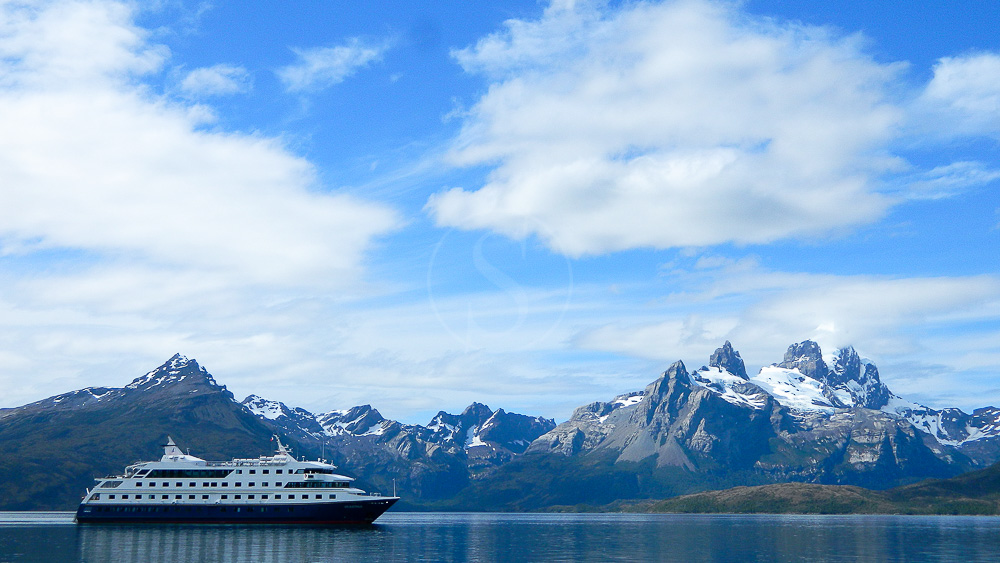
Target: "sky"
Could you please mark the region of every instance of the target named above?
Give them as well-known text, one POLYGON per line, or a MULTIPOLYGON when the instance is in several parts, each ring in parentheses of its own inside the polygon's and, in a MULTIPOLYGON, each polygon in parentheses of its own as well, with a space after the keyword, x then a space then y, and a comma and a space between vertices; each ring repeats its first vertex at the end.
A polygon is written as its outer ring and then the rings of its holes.
POLYGON ((697 369, 728 339, 753 371, 781 360, 787 345, 812 338, 828 353, 848 345, 878 365, 883 381, 899 396, 934 407, 1000 406, 1000 14, 990 2, 709 1, 301 2, 14 0, 0 4, 0 407, 8 408, 88 386, 121 387, 177 353, 196 359, 240 399, 252 393, 318 412, 371 403, 389 418, 424 424, 438 411, 458 412, 471 402, 564 421, 577 406, 641 388, 678 359, 697 369))

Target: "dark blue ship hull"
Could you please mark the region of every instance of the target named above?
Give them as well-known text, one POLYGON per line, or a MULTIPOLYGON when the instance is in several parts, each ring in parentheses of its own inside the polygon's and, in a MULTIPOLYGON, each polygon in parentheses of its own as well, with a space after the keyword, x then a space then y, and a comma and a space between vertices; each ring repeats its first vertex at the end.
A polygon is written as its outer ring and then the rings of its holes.
POLYGON ((75 515, 78 523, 228 523, 319 524, 370 524, 399 499, 390 497, 358 501, 306 504, 226 505, 221 504, 205 505, 161 504, 82 504, 75 515))

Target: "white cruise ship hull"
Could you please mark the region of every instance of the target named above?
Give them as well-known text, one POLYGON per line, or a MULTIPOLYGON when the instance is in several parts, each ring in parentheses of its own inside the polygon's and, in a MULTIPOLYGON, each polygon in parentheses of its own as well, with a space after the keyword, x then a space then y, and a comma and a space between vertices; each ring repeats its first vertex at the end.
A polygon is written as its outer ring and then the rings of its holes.
POLYGON ((370 524, 399 499, 394 497, 378 498, 340 502, 285 504, 270 503, 253 505, 195 504, 121 504, 80 505, 76 517, 78 523, 206 523, 257 524, 261 523, 334 525, 343 524, 370 524))

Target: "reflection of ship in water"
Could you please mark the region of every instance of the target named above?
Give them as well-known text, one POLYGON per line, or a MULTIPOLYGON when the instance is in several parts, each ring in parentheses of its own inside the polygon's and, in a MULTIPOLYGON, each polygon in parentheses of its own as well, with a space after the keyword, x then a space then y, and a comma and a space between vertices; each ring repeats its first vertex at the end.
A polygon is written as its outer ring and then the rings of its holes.
MULTIPOLYGON (((77 526, 79 535, 77 561, 168 563, 184 561, 222 561, 259 562, 369 560, 374 556, 368 549, 385 549, 394 534, 383 526, 344 527, 300 526, 221 525, 217 526, 104 524, 99 526, 77 526)), ((385 560, 406 560, 387 556, 385 560)))
POLYGON ((76 513, 76 520, 81 523, 123 523, 142 522, 181 523, 265 523, 370 524, 399 499, 371 494, 351 486, 352 478, 335 473, 335 466, 323 461, 298 461, 279 441, 276 455, 219 462, 211 462, 186 454, 169 438, 160 461, 137 463, 129 466, 123 475, 98 479, 95 487, 87 492, 76 513))

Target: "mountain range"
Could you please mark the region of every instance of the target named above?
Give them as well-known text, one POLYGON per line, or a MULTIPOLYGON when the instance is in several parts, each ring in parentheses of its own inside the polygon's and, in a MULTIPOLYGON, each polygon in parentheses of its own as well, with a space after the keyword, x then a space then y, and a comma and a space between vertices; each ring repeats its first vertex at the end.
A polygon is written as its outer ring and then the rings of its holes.
POLYGON ((473 403, 460 414, 439 413, 425 426, 388 420, 368 404, 316 414, 253 394, 240 402, 194 360, 178 355, 122 388, 86 388, 19 407, 0 410, 0 448, 7 453, 0 462, 0 510, 71 508, 95 477, 120 471, 127 463, 150 458, 168 433, 202 457, 221 459, 270 451, 270 435, 278 434, 304 456, 328 458, 368 488, 386 493, 395 488, 404 499, 401 508, 525 510, 550 509, 555 506, 603 505, 623 499, 662 498, 733 486, 792 482, 850 485, 882 490, 930 478, 946 478, 996 463, 1000 456, 1000 408, 985 407, 968 414, 958 409, 933 409, 898 398, 880 379, 877 367, 848 347, 826 356, 814 341, 791 344, 781 361, 748 375, 740 354, 727 341, 711 355, 707 364, 691 371, 679 360, 644 389, 579 407, 564 424, 473 403))

